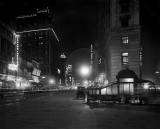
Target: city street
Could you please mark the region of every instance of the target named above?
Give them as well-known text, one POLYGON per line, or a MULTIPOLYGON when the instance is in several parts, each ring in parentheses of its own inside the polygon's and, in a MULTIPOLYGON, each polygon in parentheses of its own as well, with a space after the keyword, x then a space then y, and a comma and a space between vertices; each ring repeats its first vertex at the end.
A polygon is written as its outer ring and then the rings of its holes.
POLYGON ((61 91, 55 91, 51 93, 45 95, 41 94, 31 97, 26 98, 24 97, 20 98, 23 100, 12 103, 2 104, 0 106, 0 128, 3 129, 159 129, 160 123, 160 113, 149 112, 141 110, 132 110, 122 109, 113 107, 90 108, 87 104, 83 104, 83 99, 76 99, 76 91, 70 90, 63 90, 61 91))

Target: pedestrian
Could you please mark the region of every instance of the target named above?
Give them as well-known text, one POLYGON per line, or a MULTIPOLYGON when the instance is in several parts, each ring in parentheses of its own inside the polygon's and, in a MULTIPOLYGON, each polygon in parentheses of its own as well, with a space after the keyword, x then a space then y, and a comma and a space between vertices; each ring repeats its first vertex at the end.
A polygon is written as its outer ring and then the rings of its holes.
POLYGON ((88 96, 88 90, 89 89, 85 88, 84 93, 84 102, 83 103, 87 104, 88 96))

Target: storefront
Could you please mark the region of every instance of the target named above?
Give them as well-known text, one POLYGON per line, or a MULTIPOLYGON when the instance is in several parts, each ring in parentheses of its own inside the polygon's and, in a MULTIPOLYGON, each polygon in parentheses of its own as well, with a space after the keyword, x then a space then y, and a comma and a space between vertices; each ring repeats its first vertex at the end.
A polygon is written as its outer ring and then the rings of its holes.
POLYGON ((123 69, 125 70, 121 70, 118 74, 117 77, 118 87, 119 87, 118 89, 119 95, 133 95, 135 94, 136 84, 138 78, 134 71, 129 69, 123 69))
POLYGON ((0 77, 0 84, 1 88, 5 88, 16 89, 25 89, 29 87, 31 87, 31 85, 29 81, 23 77, 11 75, 1 74, 0 77))

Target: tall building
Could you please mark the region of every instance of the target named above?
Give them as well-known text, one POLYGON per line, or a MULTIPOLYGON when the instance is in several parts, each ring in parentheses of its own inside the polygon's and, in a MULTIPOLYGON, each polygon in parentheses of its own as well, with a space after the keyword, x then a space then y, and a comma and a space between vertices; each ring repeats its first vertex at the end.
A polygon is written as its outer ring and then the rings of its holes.
POLYGON ((71 86, 75 84, 75 80, 73 76, 73 72, 72 65, 71 64, 67 64, 66 66, 65 77, 65 84, 71 86))
MULTIPOLYGON (((8 26, 1 22, 0 23, 0 72, 1 76, 3 74, 8 74, 11 72, 8 68, 8 64, 11 63, 13 63, 14 60, 15 46, 14 31, 8 26)), ((14 74, 14 73, 10 73, 12 74, 14 74)))
POLYGON ((142 58, 140 55, 141 51, 140 36, 140 32, 139 11, 139 0, 99 0, 99 8, 98 23, 99 21, 98 31, 99 37, 98 35, 99 51, 100 54, 99 59, 103 58, 105 62, 105 68, 104 70, 106 74, 106 77, 109 83, 116 81, 116 77, 119 71, 128 68, 132 70, 136 73, 139 78, 141 77, 141 64, 142 66, 141 59, 142 58))
POLYGON ((41 74, 41 75, 45 76, 49 75, 53 76, 57 76, 58 72, 57 74, 58 58, 59 58, 58 53, 58 44, 59 40, 54 30, 54 22, 53 15, 50 13, 48 8, 41 10, 36 9, 38 10, 35 13, 26 15, 17 16, 16 19, 16 33, 20 35, 19 41, 20 45, 19 50, 20 48, 20 54, 23 59, 28 60, 34 60, 40 64, 41 74))
POLYGON ((25 60, 19 56, 19 37, 12 28, 8 26, 2 22, 0 22, 0 90, 1 88, 14 89, 22 89, 31 88, 32 86, 30 81, 28 80, 31 80, 35 82, 39 82, 39 80, 37 76, 39 76, 40 71, 38 67, 35 66, 36 63, 32 61, 32 62, 25 60))
POLYGON ((66 60, 66 56, 63 52, 60 56, 60 62, 59 66, 60 74, 60 84, 65 84, 65 75, 66 65, 65 64, 66 60))

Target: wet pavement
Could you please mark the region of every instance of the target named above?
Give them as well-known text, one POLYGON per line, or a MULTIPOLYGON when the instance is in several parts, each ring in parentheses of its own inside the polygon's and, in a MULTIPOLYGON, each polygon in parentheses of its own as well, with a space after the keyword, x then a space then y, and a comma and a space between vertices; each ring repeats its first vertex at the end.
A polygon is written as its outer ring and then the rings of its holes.
POLYGON ((139 106, 133 105, 124 105, 108 104, 98 105, 94 104, 91 108, 91 105, 83 104, 83 99, 76 99, 76 91, 71 91, 56 91, 49 94, 42 95, 38 93, 35 97, 31 96, 26 99, 20 101, 16 101, 12 103, 2 104, 0 106, 0 128, 5 129, 159 129, 160 125, 160 113, 146 110, 143 110, 143 108, 148 106, 144 106, 141 109, 139 106), (140 108, 137 110, 136 106, 140 108))

